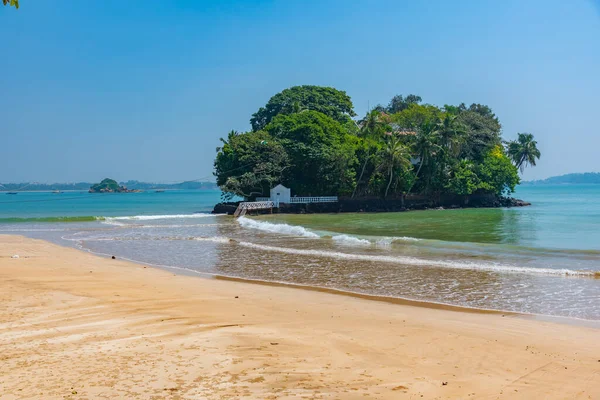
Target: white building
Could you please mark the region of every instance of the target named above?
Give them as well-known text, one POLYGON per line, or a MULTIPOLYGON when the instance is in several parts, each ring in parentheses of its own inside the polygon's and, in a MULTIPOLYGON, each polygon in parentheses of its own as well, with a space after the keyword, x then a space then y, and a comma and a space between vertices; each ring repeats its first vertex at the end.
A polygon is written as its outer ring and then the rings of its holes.
POLYGON ((270 190, 270 200, 274 202, 276 207, 278 207, 280 203, 291 203, 291 189, 287 188, 281 184, 279 184, 270 190))

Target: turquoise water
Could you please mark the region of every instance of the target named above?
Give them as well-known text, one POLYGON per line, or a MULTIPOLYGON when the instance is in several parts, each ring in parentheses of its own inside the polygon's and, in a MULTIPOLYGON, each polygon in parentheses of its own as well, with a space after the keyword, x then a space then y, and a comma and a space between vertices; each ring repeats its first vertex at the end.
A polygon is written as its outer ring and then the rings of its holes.
POLYGON ((177 191, 116 194, 60 193, 20 193, 16 195, 0 195, 0 233, 19 234, 42 239, 103 255, 110 255, 184 272, 227 276, 331 288, 353 292, 412 299, 471 307, 600 320, 600 186, 591 185, 559 186, 525 186, 518 188, 517 197, 534 203, 531 207, 504 209, 431 210, 400 213, 365 214, 273 215, 237 219, 227 216, 213 216, 208 213, 221 196, 216 191, 177 191))
POLYGON ((115 193, 95 194, 84 192, 65 192, 58 194, 47 192, 20 192, 16 195, 7 195, 0 192, 0 222, 8 222, 12 219, 28 219, 43 218, 50 222, 53 218, 60 217, 64 220, 75 217, 91 219, 97 216, 112 216, 174 214, 178 213, 189 214, 200 212, 210 212, 213 205, 220 200, 220 191, 210 191, 190 190, 188 191, 167 191, 160 193, 152 191, 137 193, 115 193))

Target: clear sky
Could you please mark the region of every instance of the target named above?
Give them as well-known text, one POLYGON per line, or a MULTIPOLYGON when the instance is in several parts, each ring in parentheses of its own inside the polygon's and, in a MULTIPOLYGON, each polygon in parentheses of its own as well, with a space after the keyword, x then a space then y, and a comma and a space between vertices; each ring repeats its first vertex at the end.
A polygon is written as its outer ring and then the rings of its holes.
POLYGON ((0 181, 96 181, 107 176, 120 180, 133 179, 164 182, 210 177, 218 139, 232 129, 249 130, 249 116, 280 90, 294 85, 309 84, 332 86, 345 91, 352 97, 357 112, 362 115, 371 104, 386 103, 394 94, 420 94, 426 102, 439 105, 477 102, 490 105, 501 120, 506 140, 524 131, 535 133, 543 156, 537 167, 524 173, 527 180, 571 172, 600 171, 600 130, 598 123, 600 96, 600 0, 556 0, 292 1, 111 0, 93 1, 20 0, 20 10, 0 6, 0 27, 3 33, 0 48, 0 181))

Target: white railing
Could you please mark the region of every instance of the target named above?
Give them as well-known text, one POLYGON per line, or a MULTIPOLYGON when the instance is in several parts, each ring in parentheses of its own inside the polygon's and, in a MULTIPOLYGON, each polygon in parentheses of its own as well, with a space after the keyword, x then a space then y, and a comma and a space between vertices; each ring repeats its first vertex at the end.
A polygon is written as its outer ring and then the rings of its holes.
POLYGON ((335 202, 339 201, 337 196, 323 196, 321 197, 291 197, 290 199, 290 203, 322 203, 335 202))
MULTIPOLYGON (((325 196, 317 197, 305 196, 300 197, 291 197, 289 203, 295 204, 318 203, 323 203, 338 202, 338 196, 325 196)), ((270 197, 257 197, 256 200, 258 202, 271 201, 270 197)), ((285 201, 279 200, 279 203, 286 203, 285 201)), ((273 203, 277 203, 276 199, 273 203)))

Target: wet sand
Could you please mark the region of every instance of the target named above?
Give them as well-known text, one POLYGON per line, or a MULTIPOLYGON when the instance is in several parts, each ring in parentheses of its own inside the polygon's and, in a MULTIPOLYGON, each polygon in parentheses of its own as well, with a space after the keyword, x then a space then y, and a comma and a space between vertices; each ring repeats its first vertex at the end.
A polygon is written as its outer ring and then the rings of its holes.
POLYGON ((87 399, 106 398, 175 399, 284 399, 288 398, 331 399, 566 399, 600 399, 600 329, 528 319, 508 314, 466 312, 374 301, 368 299, 293 288, 176 275, 166 271, 96 256, 42 241, 13 236, 0 236, 0 399, 87 399))

